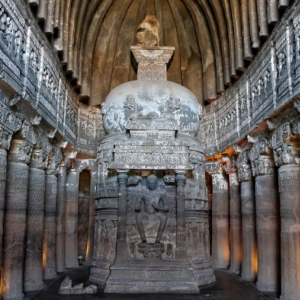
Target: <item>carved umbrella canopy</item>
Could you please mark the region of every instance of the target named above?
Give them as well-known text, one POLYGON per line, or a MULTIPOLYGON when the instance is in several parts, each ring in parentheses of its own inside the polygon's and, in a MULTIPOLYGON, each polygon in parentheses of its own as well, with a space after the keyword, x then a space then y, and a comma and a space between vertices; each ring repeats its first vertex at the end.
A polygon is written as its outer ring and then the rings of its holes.
POLYGON ((215 278, 211 264, 209 245, 208 210, 204 168, 204 143, 199 143, 196 136, 200 129, 200 121, 202 109, 193 93, 180 85, 167 81, 166 75, 167 67, 174 53, 174 47, 158 47, 158 23, 155 17, 148 15, 139 27, 137 35, 138 45, 131 48, 134 63, 137 65, 138 80, 125 83, 112 90, 102 107, 103 123, 107 136, 101 143, 98 149, 98 182, 95 193, 95 243, 93 265, 90 275, 90 281, 104 288, 106 292, 195 292, 199 292, 198 286, 213 283, 215 278))

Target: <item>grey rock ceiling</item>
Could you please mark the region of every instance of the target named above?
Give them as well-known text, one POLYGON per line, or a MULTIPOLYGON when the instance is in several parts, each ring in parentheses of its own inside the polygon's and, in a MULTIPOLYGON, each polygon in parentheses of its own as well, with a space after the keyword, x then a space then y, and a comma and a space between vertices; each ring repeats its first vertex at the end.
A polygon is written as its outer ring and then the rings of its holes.
POLYGON ((194 92, 200 103, 211 102, 238 78, 246 68, 257 52, 286 8, 292 1, 284 0, 153 0, 28 0, 44 30, 61 56, 67 72, 76 81, 82 97, 89 98, 89 104, 95 106, 100 104, 104 101, 110 90, 122 83, 136 79, 136 74, 132 67, 129 48, 136 43, 135 35, 137 27, 147 14, 155 14, 161 25, 160 44, 166 46, 174 46, 176 50, 172 63, 168 71, 168 80, 181 84, 194 92))

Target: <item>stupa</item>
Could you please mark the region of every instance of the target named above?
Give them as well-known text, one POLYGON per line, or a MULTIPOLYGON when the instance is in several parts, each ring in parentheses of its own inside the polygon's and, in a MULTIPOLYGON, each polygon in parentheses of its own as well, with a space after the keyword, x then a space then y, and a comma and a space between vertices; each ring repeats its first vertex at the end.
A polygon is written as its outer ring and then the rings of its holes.
POLYGON ((198 293, 201 286, 213 283, 215 278, 211 263, 209 244, 208 200, 205 182, 204 147, 196 138, 200 128, 202 108, 194 94, 180 85, 167 81, 167 68, 175 51, 173 47, 159 47, 159 24, 154 16, 147 16, 139 26, 137 34, 138 45, 131 47, 133 61, 137 67, 137 80, 125 83, 112 90, 102 107, 103 123, 107 136, 98 147, 98 181, 95 192, 95 244, 93 260, 89 281, 101 287, 108 293, 151 293, 155 292, 166 293, 198 293))

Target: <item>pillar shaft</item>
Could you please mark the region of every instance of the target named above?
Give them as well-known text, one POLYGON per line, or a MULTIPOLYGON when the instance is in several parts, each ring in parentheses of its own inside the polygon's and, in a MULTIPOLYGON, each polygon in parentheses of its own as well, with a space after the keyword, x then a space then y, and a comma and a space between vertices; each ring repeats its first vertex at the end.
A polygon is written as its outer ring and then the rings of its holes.
POLYGON ((256 279, 257 267, 257 253, 256 238, 255 225, 254 190, 253 181, 251 177, 250 180, 241 183, 241 200, 242 222, 242 242, 243 246, 242 251, 242 270, 241 275, 242 279, 249 281, 253 281, 256 279))
POLYGON ((0 149, 0 267, 2 264, 2 252, 3 232, 3 223, 4 215, 5 197, 6 186, 7 166, 7 151, 3 149, 0 149))
POLYGON ((78 219, 78 204, 79 182, 79 173, 75 169, 71 169, 67 177, 66 194, 66 200, 65 231, 65 258, 66 268, 71 268, 78 267, 78 239, 77 235, 78 219))
POLYGON ((177 206, 177 219, 176 246, 176 250, 175 255, 177 260, 186 260, 187 258, 186 245, 186 241, 185 237, 186 233, 185 228, 185 191, 184 189, 186 180, 185 173, 183 172, 177 172, 176 178, 177 186, 176 198, 177 206))
POLYGON ((119 197, 118 218, 117 241, 117 249, 116 260, 120 262, 123 262, 127 260, 127 256, 126 233, 127 211, 127 182, 128 176, 127 171, 123 170, 119 170, 121 171, 118 171, 119 191, 119 197))
POLYGON ((300 291, 300 220, 300 190, 299 186, 300 180, 300 165, 285 165, 279 168, 279 181, 280 203, 281 227, 281 300, 295 300, 299 299, 300 291))
POLYGON ((65 198, 66 180, 66 176, 67 168, 63 166, 60 169, 58 176, 57 205, 56 228, 56 262, 57 272, 65 272, 65 223, 64 225, 65 219, 65 198))
POLYGON ((27 216, 26 248, 24 280, 24 291, 28 292, 33 291, 41 290, 44 285, 43 279, 42 256, 42 251, 44 227, 44 205, 45 183, 45 171, 34 168, 30 168, 29 173, 28 199, 27 216))
POLYGON ((26 225, 27 192, 28 186, 28 167, 25 163, 13 162, 8 162, 7 179, 6 204, 6 209, 4 221, 3 254, 3 259, 1 279, 2 296, 4 300, 20 300, 24 298, 23 289, 23 274, 24 252, 26 225))
POLYGON ((278 292, 279 276, 279 231, 278 208, 278 199, 276 178, 275 175, 262 175, 255 178, 255 192, 256 214, 257 236, 258 258, 257 288, 262 291, 271 292, 278 292))
POLYGON ((240 188, 237 173, 229 173, 230 191, 230 249, 230 271, 236 274, 240 274, 242 257, 242 240, 241 217, 241 209, 240 188))
POLYGON ((95 216, 94 207, 94 201, 95 203, 94 197, 94 193, 96 182, 96 177, 97 173, 95 172, 91 172, 90 191, 90 195, 89 214, 89 220, 88 237, 88 241, 86 253, 86 259, 85 264, 87 265, 91 265, 92 263, 93 252, 94 246, 94 214, 95 216))
POLYGON ((228 185, 226 180, 223 174, 212 174, 213 181, 212 202, 212 262, 214 268, 219 268, 223 269, 228 268, 229 264, 230 253, 229 246, 229 233, 228 210, 228 185))
POLYGON ((54 175, 46 175, 45 205, 45 223, 44 232, 43 255, 44 279, 54 279, 57 275, 55 254, 56 226, 56 214, 57 192, 57 177, 54 175))

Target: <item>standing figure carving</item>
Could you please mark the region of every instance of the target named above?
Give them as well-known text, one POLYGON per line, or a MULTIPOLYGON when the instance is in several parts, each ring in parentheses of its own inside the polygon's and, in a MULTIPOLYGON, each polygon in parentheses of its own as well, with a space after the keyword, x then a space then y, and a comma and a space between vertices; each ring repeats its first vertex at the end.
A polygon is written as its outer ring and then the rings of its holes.
POLYGON ((154 219, 159 220, 159 226, 156 239, 155 244, 160 244, 161 239, 165 229, 167 221, 167 214, 169 210, 168 206, 164 203, 166 203, 165 193, 161 192, 157 187, 158 181, 157 175, 152 174, 147 177, 147 187, 142 190, 142 192, 137 200, 135 208, 136 214, 136 220, 137 228, 143 244, 147 244, 145 231, 144 228, 143 220, 148 219, 150 215, 154 215, 154 219))

